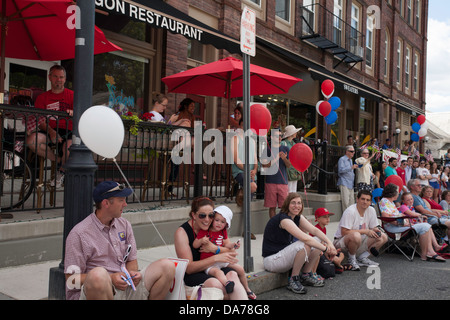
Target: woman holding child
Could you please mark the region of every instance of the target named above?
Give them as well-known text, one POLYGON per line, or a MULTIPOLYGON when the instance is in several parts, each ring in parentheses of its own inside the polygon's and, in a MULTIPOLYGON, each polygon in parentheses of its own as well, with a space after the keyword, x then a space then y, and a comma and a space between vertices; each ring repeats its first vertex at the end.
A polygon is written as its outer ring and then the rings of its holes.
POLYGON ((312 268, 316 266, 321 253, 324 253, 331 261, 337 253, 334 246, 324 233, 310 223, 302 214, 304 208, 302 199, 298 193, 289 193, 284 202, 280 212, 269 220, 264 231, 262 254, 265 269, 270 272, 282 273, 292 270, 288 283, 288 289, 296 293, 307 293, 302 284, 312 286, 324 286, 323 280, 316 279, 312 272, 312 268), (318 237, 323 243, 319 242, 308 234, 318 237))
MULTIPOLYGON (((212 266, 217 262, 222 262, 232 264, 238 263, 236 251, 225 247, 219 247, 210 242, 205 243, 198 249, 194 248, 194 241, 201 230, 208 231, 214 218, 214 202, 206 197, 198 197, 193 200, 189 216, 190 220, 186 221, 182 226, 178 228, 175 234, 175 248, 178 258, 189 260, 184 279, 186 286, 195 286, 203 284, 203 287, 213 287, 218 288, 224 291, 224 295, 227 296, 225 289, 221 282, 217 279, 205 273, 205 270, 212 266), (200 257, 201 252, 208 252, 215 253, 211 257, 201 260, 200 257)), ((234 288, 232 293, 228 294, 229 300, 244 300, 248 299, 246 291, 240 281, 237 273, 229 267, 222 268, 222 270, 229 281, 234 281, 234 288)))

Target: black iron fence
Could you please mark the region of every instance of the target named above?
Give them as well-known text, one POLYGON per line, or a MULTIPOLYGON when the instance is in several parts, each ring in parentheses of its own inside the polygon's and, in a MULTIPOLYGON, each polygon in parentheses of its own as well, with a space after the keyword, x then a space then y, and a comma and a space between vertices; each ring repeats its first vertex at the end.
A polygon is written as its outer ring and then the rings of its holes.
MULTIPOLYGON (((127 202, 158 202, 163 205, 172 200, 183 200, 187 202, 197 195, 204 195, 214 198, 227 198, 234 199, 238 186, 232 177, 230 159, 226 157, 227 143, 232 135, 215 130, 213 137, 208 136, 202 127, 194 129, 142 121, 138 123, 124 119, 125 135, 123 145, 115 161, 93 154, 94 160, 98 166, 95 176, 95 183, 106 180, 113 180, 130 184, 135 192, 127 202)), ((62 138, 70 138, 70 118, 66 113, 21 106, 0 105, 0 115, 2 120, 0 173, 1 211, 39 210, 64 207, 64 186, 59 183, 60 171, 68 151, 64 140, 53 140, 47 129, 48 125, 58 128, 62 138)), ((329 191, 336 191, 337 171, 337 161, 344 153, 343 148, 332 146, 323 143, 310 145, 314 155, 313 163, 299 183, 299 191, 305 187, 325 194, 329 191)), ((255 198, 264 198, 264 177, 258 173, 258 187, 255 198)), ((259 152, 266 148, 268 141, 265 137, 258 137, 257 144, 259 152)))

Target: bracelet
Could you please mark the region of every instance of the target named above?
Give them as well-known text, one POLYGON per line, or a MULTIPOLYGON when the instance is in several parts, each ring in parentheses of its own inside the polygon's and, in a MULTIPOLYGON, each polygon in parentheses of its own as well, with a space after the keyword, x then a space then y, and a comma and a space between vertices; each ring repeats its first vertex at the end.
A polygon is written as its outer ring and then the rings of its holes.
POLYGON ((325 245, 325 250, 321 251, 324 253, 326 253, 326 252, 328 249, 327 245, 326 247, 325 245))
POLYGON ((220 252, 220 248, 219 245, 215 253, 215 254, 219 254, 220 252))

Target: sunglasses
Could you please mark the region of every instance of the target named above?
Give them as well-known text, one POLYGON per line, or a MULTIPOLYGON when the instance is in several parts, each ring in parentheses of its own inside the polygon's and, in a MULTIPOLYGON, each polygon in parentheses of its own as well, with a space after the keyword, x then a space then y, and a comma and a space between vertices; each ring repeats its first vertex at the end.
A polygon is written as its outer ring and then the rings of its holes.
POLYGON ((352 153, 356 152, 353 150, 347 150, 348 152, 352 153))
POLYGON ((215 215, 214 213, 207 214, 203 213, 199 213, 198 215, 199 219, 203 219, 202 220, 206 218, 208 215, 209 219, 213 219, 215 215))
POLYGON ((102 196, 108 193, 116 191, 121 191, 125 189, 125 185, 123 184, 118 184, 117 186, 101 194, 102 196))
POLYGON ((126 253, 123 258, 123 261, 126 262, 131 251, 131 247, 132 247, 130 243, 127 248, 126 253))

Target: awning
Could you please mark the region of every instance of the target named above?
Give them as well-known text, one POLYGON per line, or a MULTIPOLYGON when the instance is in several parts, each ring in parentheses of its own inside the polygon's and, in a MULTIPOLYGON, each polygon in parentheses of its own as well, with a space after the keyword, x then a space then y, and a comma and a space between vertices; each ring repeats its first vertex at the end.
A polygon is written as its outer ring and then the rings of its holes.
POLYGON ((239 40, 234 39, 203 23, 193 18, 181 11, 160 0, 95 0, 96 9, 100 10, 107 13, 109 17, 125 16, 130 19, 147 23, 152 27, 164 29, 175 34, 180 34, 189 39, 193 39, 205 44, 210 44, 219 49, 224 49, 231 53, 241 53, 239 40))
POLYGON ((335 87, 372 100, 379 102, 388 98, 383 96, 380 92, 354 80, 342 76, 327 70, 326 68, 307 59, 297 54, 261 38, 257 37, 256 43, 270 49, 288 59, 303 66, 307 67, 313 79, 321 81, 328 79, 333 80, 335 87))
POLYGON ((391 99, 389 99, 389 102, 396 108, 401 111, 406 112, 414 116, 424 115, 425 113, 425 111, 413 105, 407 103, 400 100, 395 101, 391 99))

